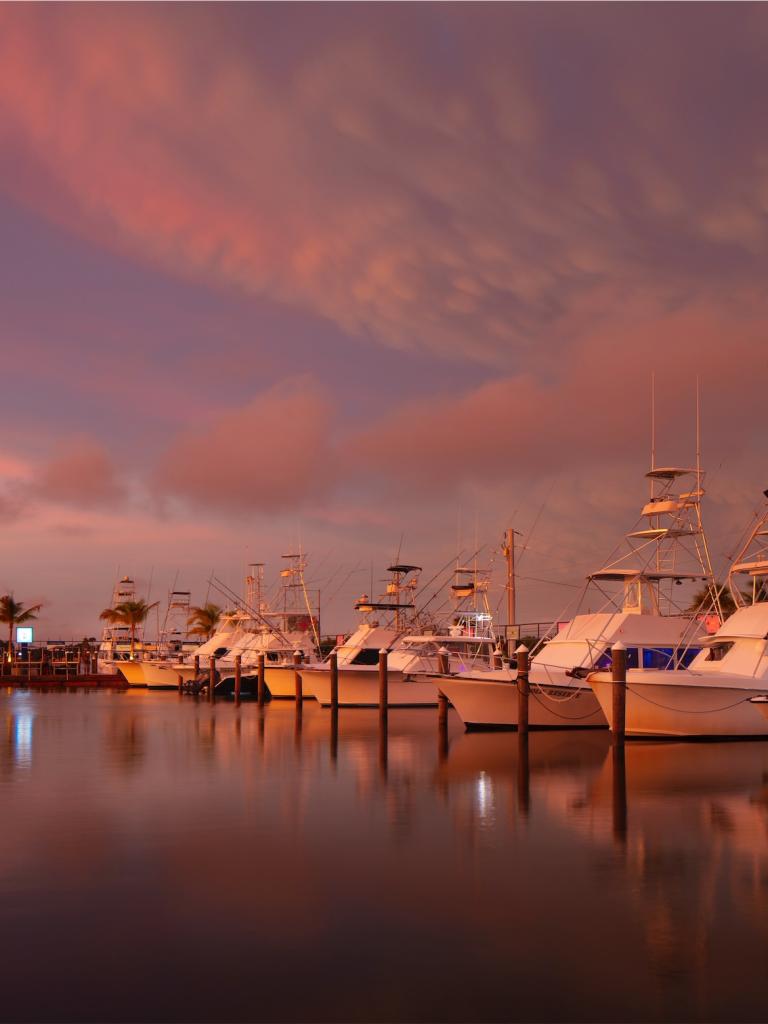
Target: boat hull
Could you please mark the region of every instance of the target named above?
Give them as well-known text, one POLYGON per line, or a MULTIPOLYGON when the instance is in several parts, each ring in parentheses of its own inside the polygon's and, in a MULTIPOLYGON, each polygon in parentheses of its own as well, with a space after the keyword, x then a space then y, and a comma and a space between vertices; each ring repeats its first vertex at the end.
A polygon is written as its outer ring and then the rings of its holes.
MULTIPOLYGON (((433 679, 423 675, 408 676, 398 671, 389 671, 388 678, 388 707, 436 707, 438 702, 438 685, 433 679)), ((338 670, 338 695, 340 707, 379 707, 379 685, 378 668, 374 666, 368 670, 355 668, 338 670)), ((323 707, 331 706, 330 675, 329 669, 303 669, 302 680, 323 707)))
MULTIPOLYGON (((630 671, 626 693, 625 734, 632 737, 665 738, 691 738, 768 737, 768 721, 749 699, 767 691, 733 684, 721 685, 700 676, 668 681, 655 677, 644 679, 630 671)), ((613 718, 613 684, 609 673, 596 673, 589 677, 589 681, 611 727, 613 718)), ((685 672, 664 674, 685 676, 685 672)))
MULTIPOLYGON (((518 689, 514 680, 464 679, 441 677, 439 686, 462 720, 467 729, 515 729, 518 725, 518 689)), ((529 703, 529 728, 539 729, 566 728, 606 728, 607 722, 592 689, 570 685, 552 686, 531 683, 529 703)))
POLYGON ((110 663, 115 670, 122 674, 129 686, 139 687, 146 686, 144 671, 145 667, 144 663, 139 661, 117 661, 110 663))
MULTIPOLYGON (((295 681, 295 668, 291 665, 265 665, 265 683, 273 698, 280 699, 295 699, 296 694, 295 681)), ((302 694, 304 699, 314 698, 315 694, 312 688, 309 673, 306 677, 303 669, 301 673, 302 681, 302 694)))
POLYGON ((144 677, 147 688, 155 690, 162 689, 178 689, 178 677, 180 673, 184 682, 194 678, 194 669, 193 665, 167 663, 159 664, 146 663, 144 669, 144 677))

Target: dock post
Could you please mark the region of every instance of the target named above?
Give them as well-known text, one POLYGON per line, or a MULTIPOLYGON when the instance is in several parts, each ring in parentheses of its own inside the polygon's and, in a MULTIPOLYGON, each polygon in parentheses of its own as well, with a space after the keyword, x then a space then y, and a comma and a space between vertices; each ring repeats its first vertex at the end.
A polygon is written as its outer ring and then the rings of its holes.
POLYGON ((239 706, 241 697, 241 654, 237 654, 235 657, 234 673, 234 697, 236 706, 239 706))
POLYGON ((441 761, 447 757, 448 749, 448 699, 440 690, 438 693, 438 754, 441 761))
POLYGON ((301 667, 303 659, 302 651, 297 649, 293 653, 294 674, 295 692, 295 699, 299 708, 303 700, 303 681, 301 673, 301 667))
POLYGON ((378 668, 379 692, 379 716, 380 722, 386 723, 388 712, 388 651, 385 649, 380 649, 379 653, 378 668))
POLYGON ((339 702, 338 685, 338 673, 337 654, 334 650, 329 657, 330 688, 331 706, 332 711, 338 713, 339 702))
POLYGON ((527 734, 529 727, 529 653, 526 645, 522 644, 516 649, 517 663, 516 681, 518 693, 518 730, 527 734))
POLYGON ((258 702, 259 707, 263 707, 265 702, 266 685, 265 684, 265 655, 262 651, 258 656, 257 694, 258 702))
POLYGON ((209 669, 208 671, 209 681, 208 685, 209 689, 209 701, 214 703, 215 699, 216 671, 215 664, 215 655, 209 655, 209 669))
POLYGON ((438 660, 437 658, 438 674, 445 675, 449 674, 449 651, 445 647, 441 647, 438 651, 438 660))
POLYGON ((501 647, 497 645, 493 652, 492 661, 492 666, 494 670, 499 670, 503 668, 502 652, 501 647))
POLYGON ((626 647, 619 641, 611 647, 612 665, 612 735, 613 743, 617 745, 623 744, 625 740, 626 707, 627 665, 627 654, 626 647))
POLYGON ((200 672, 200 655, 195 655, 193 660, 194 674, 194 679, 197 680, 200 672))
POLYGON ((178 689, 178 693, 181 695, 183 692, 183 676, 181 672, 177 673, 178 689))

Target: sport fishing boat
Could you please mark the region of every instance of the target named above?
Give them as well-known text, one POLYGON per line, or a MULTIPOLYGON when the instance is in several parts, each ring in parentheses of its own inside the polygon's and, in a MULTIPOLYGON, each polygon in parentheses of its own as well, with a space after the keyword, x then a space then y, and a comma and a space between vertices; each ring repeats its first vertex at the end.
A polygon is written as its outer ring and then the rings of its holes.
POLYGON ((171 674, 165 671, 168 667, 173 669, 190 654, 196 652, 200 645, 199 641, 189 636, 189 621, 191 601, 191 595, 189 591, 174 590, 169 593, 165 616, 161 630, 155 655, 149 658, 145 657, 140 663, 143 670, 144 683, 148 689, 161 689, 176 688, 178 684, 178 670, 171 674))
MULTIPOLYGON (((610 668, 612 645, 620 640, 627 649, 628 664, 638 672, 684 668, 697 653, 697 648, 685 645, 702 627, 685 607, 685 594, 690 600, 692 583, 703 584, 714 593, 712 569, 701 518, 703 474, 700 468, 653 467, 647 475, 651 492, 638 521, 603 567, 588 577, 578 608, 598 596, 600 611, 577 614, 534 649, 530 667, 529 726, 536 728, 607 727, 607 719, 587 679, 592 671, 610 668)), ((470 671, 440 680, 440 688, 468 728, 517 728, 518 699, 515 668, 504 667, 470 671)))
MULTIPOLYGON (((130 627, 121 623, 106 623, 103 628, 98 651, 98 674, 114 675, 121 672, 130 686, 144 686, 143 671, 138 660, 132 660, 130 627)), ((126 602, 136 601, 136 590, 135 581, 127 575, 118 581, 113 589, 111 604, 112 609, 126 602)), ((144 648, 139 630, 139 636, 134 645, 133 657, 144 648)))
MULTIPOLYGON (((394 637, 380 647, 368 646, 351 658, 347 655, 355 649, 354 636, 337 650, 338 664, 338 699, 340 707, 376 707, 379 702, 378 662, 380 649, 388 650, 388 707, 436 706, 438 701, 438 674, 443 658, 451 671, 464 672, 477 665, 488 666, 497 644, 491 628, 492 620, 487 600, 488 576, 474 568, 456 567, 450 594, 457 604, 448 626, 439 626, 432 615, 427 619, 426 608, 415 615, 413 623, 423 628, 403 634, 402 604, 395 604, 394 637)), ((312 691, 323 707, 331 704, 330 671, 324 666, 322 671, 301 672, 303 678, 310 676, 312 691)), ((398 587, 403 577, 403 570, 415 571, 415 566, 394 566, 389 569, 395 575, 387 590, 387 596, 399 595, 398 587)), ((372 639, 369 635, 359 638, 370 644, 372 639)), ((362 606, 380 608, 382 604, 362 606)))
MULTIPOLYGON (((340 695, 342 674, 359 671, 376 674, 380 650, 389 651, 397 640, 405 632, 412 621, 415 604, 413 598, 418 586, 421 567, 398 562, 388 567, 389 576, 383 593, 376 600, 364 593, 355 603, 355 609, 363 618, 357 629, 345 640, 334 648, 340 680, 339 689, 340 695)), ((303 665, 301 671, 304 696, 316 696, 320 700, 327 693, 330 701, 330 663, 328 659, 303 665)), ((292 683, 294 672, 290 672, 292 683)))
MULTIPOLYGON (((640 672, 633 666, 627 672, 625 726, 626 736, 651 737, 739 737, 768 736, 768 718, 764 714, 768 697, 768 507, 767 503, 732 563, 727 582, 729 590, 737 607, 713 635, 699 638, 694 644, 699 650, 684 671, 662 671, 640 672), (752 582, 747 594, 738 585, 746 577, 752 582)), ((605 672, 589 675, 588 680, 608 720, 612 724, 612 680, 605 672)))
POLYGON ((285 563, 280 573, 280 591, 272 604, 263 598, 263 564, 254 564, 247 581, 246 600, 241 613, 250 617, 250 628, 239 644, 234 645, 218 665, 219 677, 217 692, 234 692, 235 655, 240 655, 242 694, 256 694, 258 665, 260 654, 265 658, 265 682, 272 698, 295 698, 294 653, 300 652, 304 661, 317 659, 319 647, 319 616, 317 595, 314 604, 306 583, 307 556, 301 552, 282 555, 285 563))
POLYGON ((217 658, 225 657, 244 634, 242 618, 238 612, 223 613, 218 629, 212 636, 203 642, 192 646, 190 642, 185 643, 175 659, 154 662, 146 669, 152 673, 153 689, 177 689, 180 675, 184 684, 190 682, 196 677, 195 656, 199 659, 199 672, 205 671, 208 659, 212 655, 217 658))

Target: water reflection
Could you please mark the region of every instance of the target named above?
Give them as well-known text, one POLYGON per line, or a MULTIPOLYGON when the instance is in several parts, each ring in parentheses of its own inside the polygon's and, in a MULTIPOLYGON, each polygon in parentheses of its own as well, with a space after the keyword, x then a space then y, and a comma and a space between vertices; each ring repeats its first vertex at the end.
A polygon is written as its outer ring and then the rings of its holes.
POLYGON ((312 704, 274 703, 266 707, 176 699, 176 695, 35 695, 5 697, 0 796, 0 927, 14 938, 6 967, 6 1017, 16 1019, 67 1019, 105 1020, 152 1019, 693 1020, 764 1019, 768 1006, 762 959, 768 923, 768 744, 632 744, 615 751, 606 732, 464 734, 452 716, 437 727, 435 712, 392 710, 383 722, 375 711, 329 713, 312 704), (21 954, 33 941, 46 962, 46 986, 35 985, 35 964, 21 954), (210 971, 210 945, 214 935, 249 956, 220 957, 210 971), (289 968, 300 963, 303 983, 296 986, 289 968), (127 992, 121 981, 130 962, 132 982, 127 992), (93 963, 86 977, 75 965, 93 963))

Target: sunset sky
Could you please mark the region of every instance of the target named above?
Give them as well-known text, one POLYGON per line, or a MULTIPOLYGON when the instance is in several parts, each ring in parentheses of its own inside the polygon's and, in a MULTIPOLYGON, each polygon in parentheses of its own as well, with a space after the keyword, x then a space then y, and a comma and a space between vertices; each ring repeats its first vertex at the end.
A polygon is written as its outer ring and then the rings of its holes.
POLYGON ((249 560, 265 561, 272 580, 281 553, 303 543, 316 567, 309 578, 328 582, 325 630, 352 626, 351 603, 397 552, 433 570, 479 538, 494 553, 507 524, 521 531, 520 614, 523 619, 557 618, 575 585, 633 523, 647 490, 650 374, 656 372, 659 461, 690 463, 694 457, 695 377, 701 377, 703 440, 713 555, 721 565, 768 483, 766 448, 768 301, 768 7, 748 4, 5 5, 0 10, 0 206, 3 399, 0 405, 0 587, 25 601, 46 601, 41 632, 59 636, 94 634, 118 572, 132 574, 160 599, 175 578, 201 602, 211 570, 236 586, 249 560))

